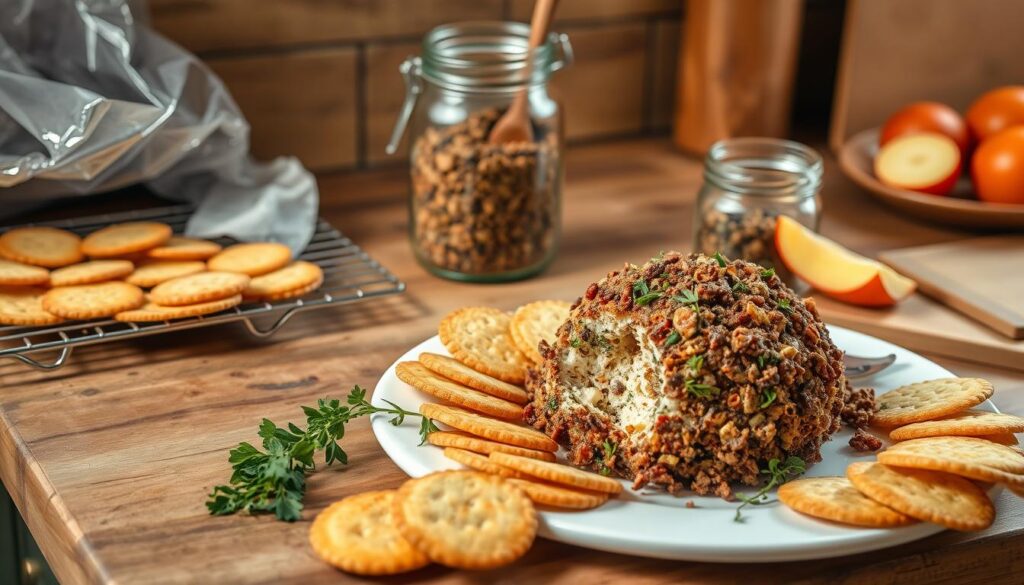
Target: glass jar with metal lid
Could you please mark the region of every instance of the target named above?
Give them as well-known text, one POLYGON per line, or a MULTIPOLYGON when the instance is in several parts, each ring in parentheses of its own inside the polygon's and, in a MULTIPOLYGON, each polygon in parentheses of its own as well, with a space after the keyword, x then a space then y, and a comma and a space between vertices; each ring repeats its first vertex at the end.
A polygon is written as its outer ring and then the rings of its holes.
POLYGON ((408 126, 410 145, 410 177, 409 234, 416 259, 433 273, 451 279, 485 282, 505 281, 528 277, 544 269, 553 259, 559 242, 564 134, 561 105, 547 93, 550 75, 572 62, 572 50, 567 37, 553 32, 545 44, 532 51, 528 49, 529 25, 510 22, 469 22, 440 26, 425 35, 421 55, 407 58, 400 67, 408 91, 387 151, 394 152, 408 126), (491 129, 517 96, 525 92, 533 140, 495 144, 488 140, 491 129))
POLYGON ((822 158, 815 150, 796 142, 772 138, 735 138, 720 141, 711 146, 705 159, 704 182, 698 196, 694 216, 694 251, 710 255, 718 252, 730 259, 745 259, 776 271, 787 284, 803 290, 807 287, 787 270, 776 249, 774 236, 777 216, 785 215, 816 231, 818 227, 821 205, 820 190, 823 171, 822 158))

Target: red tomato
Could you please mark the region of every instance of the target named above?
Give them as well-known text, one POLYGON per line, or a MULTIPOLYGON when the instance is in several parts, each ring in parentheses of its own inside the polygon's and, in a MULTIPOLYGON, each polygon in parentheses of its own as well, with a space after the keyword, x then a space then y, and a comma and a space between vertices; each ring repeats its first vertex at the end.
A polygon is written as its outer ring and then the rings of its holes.
POLYGON ((971 163, 972 176, 978 198, 986 202, 999 203, 1024 204, 1024 126, 1016 126, 1004 130, 992 136, 980 144, 973 156, 971 163))
POLYGON ((880 135, 879 145, 882 146, 891 140, 904 135, 925 132, 935 132, 949 137, 956 143, 962 155, 966 158, 970 142, 968 129, 964 120, 956 110, 942 103, 925 101, 913 103, 899 110, 890 117, 883 126, 880 135))
POLYGON ((966 117, 968 125, 974 138, 979 142, 1009 127, 1020 124, 1024 124, 1024 86, 1006 86, 989 91, 977 98, 967 111, 966 117))

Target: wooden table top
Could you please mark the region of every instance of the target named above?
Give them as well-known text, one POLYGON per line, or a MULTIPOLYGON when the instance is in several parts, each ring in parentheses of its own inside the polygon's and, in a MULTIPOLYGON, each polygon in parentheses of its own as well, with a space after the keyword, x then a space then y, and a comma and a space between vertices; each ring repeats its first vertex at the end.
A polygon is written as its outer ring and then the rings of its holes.
MULTIPOLYGON (((238 324, 79 349, 67 367, 52 373, 34 372, 12 361, 0 363, 0 476, 62 583, 335 583, 353 579, 316 560, 306 541, 310 521, 319 510, 339 498, 370 489, 398 486, 406 477, 380 449, 365 419, 352 422, 344 440, 351 464, 322 470, 311 476, 302 520, 291 525, 266 517, 210 517, 204 506, 207 492, 229 478, 228 450, 242 440, 254 441, 260 419, 304 422, 299 406, 324 396, 343 397, 355 383, 371 389, 386 366, 411 346, 434 333, 441 315, 461 305, 491 305, 508 309, 537 298, 576 298, 590 282, 626 261, 641 261, 663 249, 689 249, 692 202, 701 180, 701 163, 673 153, 665 140, 644 140, 576 148, 568 156, 563 245, 555 264, 539 278, 505 285, 469 285, 434 279, 413 261, 405 234, 405 177, 402 169, 321 178, 322 214, 408 283, 406 295, 297 316, 270 341, 252 340, 238 324)), ((599 552, 540 539, 524 559, 497 571, 468 574, 434 566, 393 581, 430 580, 459 583, 565 581, 615 583, 711 582, 832 582, 844 577, 849 582, 1009 582, 1024 572, 1024 502, 1004 492, 998 499, 996 524, 984 532, 963 534, 948 531, 922 541, 878 552, 827 560, 766 565, 735 565, 661 561, 599 552)), ((957 239, 964 234, 904 220, 876 204, 842 178, 832 163, 826 173, 824 233, 868 254, 889 247, 957 239)), ((997 384, 996 404, 1003 410, 1024 415, 1024 380, 1018 372, 938 357, 936 361, 961 375, 985 376, 997 384)), ((96 204, 87 202, 60 213, 90 213, 96 204)))

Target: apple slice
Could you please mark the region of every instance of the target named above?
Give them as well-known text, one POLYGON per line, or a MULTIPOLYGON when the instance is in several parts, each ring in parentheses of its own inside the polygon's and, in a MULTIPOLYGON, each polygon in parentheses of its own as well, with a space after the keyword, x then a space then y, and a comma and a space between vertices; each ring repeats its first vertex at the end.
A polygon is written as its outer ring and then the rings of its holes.
POLYGON ((901 136, 888 141, 879 151, 874 160, 874 171, 879 180, 889 186, 938 195, 946 195, 952 190, 962 170, 962 157, 958 146, 953 140, 942 134, 931 132, 925 132, 901 136))
POLYGON ((789 270, 821 292, 836 299, 853 304, 877 307, 893 305, 914 292, 916 285, 914 281, 899 274, 887 266, 853 252, 803 226, 795 220, 786 216, 779 216, 776 224, 775 235, 775 244, 781 259, 789 270))

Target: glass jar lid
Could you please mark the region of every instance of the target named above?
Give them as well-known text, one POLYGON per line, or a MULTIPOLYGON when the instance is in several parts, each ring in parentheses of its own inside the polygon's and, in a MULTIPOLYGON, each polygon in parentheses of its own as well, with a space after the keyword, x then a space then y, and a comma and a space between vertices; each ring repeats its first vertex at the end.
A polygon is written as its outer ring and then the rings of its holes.
POLYGON ((814 150, 798 142, 780 139, 754 137, 750 138, 732 138, 719 141, 712 145, 705 159, 704 180, 725 191, 747 195, 759 195, 767 197, 813 197, 822 183, 823 163, 821 156, 814 150))

